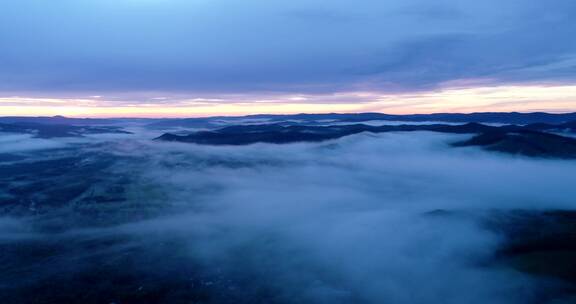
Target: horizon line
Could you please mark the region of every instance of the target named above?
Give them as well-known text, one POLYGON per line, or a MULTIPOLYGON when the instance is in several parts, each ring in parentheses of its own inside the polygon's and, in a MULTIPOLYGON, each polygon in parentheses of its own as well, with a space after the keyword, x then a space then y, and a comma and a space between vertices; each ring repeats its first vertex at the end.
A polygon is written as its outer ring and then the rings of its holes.
POLYGON ((153 116, 85 116, 63 115, 7 115, 9 116, 0 115, 0 118, 12 118, 16 117, 37 118, 59 118, 82 119, 185 119, 222 117, 227 118, 258 116, 285 116, 308 115, 346 115, 377 114, 402 117, 401 116, 423 115, 452 115, 491 114, 536 114, 557 115, 576 114, 576 109, 573 111, 562 111, 558 112, 552 111, 498 111, 450 112, 439 112, 419 113, 393 114, 382 112, 376 112, 372 111, 366 112, 310 112, 288 113, 259 113, 240 115, 222 115, 188 116, 159 117, 153 116))

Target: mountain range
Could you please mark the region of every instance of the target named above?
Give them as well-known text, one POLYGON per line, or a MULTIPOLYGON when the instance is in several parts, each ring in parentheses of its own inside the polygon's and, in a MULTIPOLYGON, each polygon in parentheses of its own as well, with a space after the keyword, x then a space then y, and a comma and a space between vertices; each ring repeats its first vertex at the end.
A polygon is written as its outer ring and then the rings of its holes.
POLYGON ((161 141, 181 142, 208 145, 245 145, 257 143, 283 144, 301 142, 321 142, 364 132, 375 133, 425 131, 456 134, 471 134, 475 136, 468 140, 452 143, 453 147, 477 146, 487 150, 538 157, 576 158, 576 140, 573 136, 576 132, 576 113, 555 114, 551 113, 486 112, 465 114, 451 113, 396 115, 379 113, 270 115, 224 116, 178 119, 120 118, 114 119, 70 118, 61 116, 47 117, 0 117, 0 132, 24 133, 43 138, 64 137, 79 137, 89 134, 116 133, 129 134, 123 127, 134 125, 153 130, 164 130, 164 134, 155 139, 161 141), (177 133, 170 130, 177 129, 177 133))
POLYGON ((373 126, 361 124, 330 126, 316 126, 273 124, 232 126, 210 131, 195 132, 187 135, 178 135, 167 133, 157 138, 157 140, 208 145, 244 145, 258 143, 264 143, 283 144, 299 142, 318 142, 335 139, 364 132, 376 133, 426 131, 459 134, 477 134, 472 139, 460 142, 453 143, 453 147, 476 146, 493 151, 539 157, 570 158, 576 158, 576 139, 547 132, 569 132, 576 133, 575 122, 556 125, 539 123, 523 126, 514 125, 496 126, 491 126, 475 123, 469 123, 461 125, 447 125, 443 124, 421 125, 373 126))
POLYGON ((576 121, 576 112, 568 113, 556 113, 534 112, 530 113, 510 112, 480 112, 478 113, 449 113, 415 114, 400 115, 380 113, 359 113, 291 114, 282 115, 264 114, 241 116, 219 116, 195 118, 117 118, 110 119, 102 118, 71 118, 62 116, 42 117, 34 117, 12 116, 0 117, 0 123, 32 123, 55 124, 90 125, 101 125, 120 124, 128 122, 134 122, 146 124, 152 127, 195 127, 210 124, 216 124, 222 121, 238 122, 243 121, 257 121, 262 122, 266 121, 270 123, 284 121, 296 121, 317 122, 330 121, 351 122, 374 121, 439 122, 468 123, 468 122, 510 124, 530 124, 539 123, 558 124, 576 121))

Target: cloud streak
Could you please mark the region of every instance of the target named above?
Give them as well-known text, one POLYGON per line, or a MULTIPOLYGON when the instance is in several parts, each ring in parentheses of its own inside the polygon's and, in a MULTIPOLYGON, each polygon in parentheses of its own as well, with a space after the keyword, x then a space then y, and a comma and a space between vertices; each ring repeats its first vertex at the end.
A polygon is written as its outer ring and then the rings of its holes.
POLYGON ((123 94, 104 96, 71 96, 63 98, 51 97, 22 97, 18 96, 0 97, 0 110, 5 115, 43 115, 47 116, 60 115, 83 117, 126 117, 130 116, 165 117, 216 116, 222 115, 307 113, 326 112, 384 112, 392 114, 400 114, 442 112, 491 112, 495 111, 546 112, 569 112, 574 111, 573 103, 576 98, 576 86, 563 84, 498 85, 489 80, 461 80, 444 83, 442 88, 429 91, 405 92, 374 92, 370 91, 344 92, 329 94, 284 94, 270 93, 232 94, 200 94, 194 95, 151 92, 136 94, 123 94))

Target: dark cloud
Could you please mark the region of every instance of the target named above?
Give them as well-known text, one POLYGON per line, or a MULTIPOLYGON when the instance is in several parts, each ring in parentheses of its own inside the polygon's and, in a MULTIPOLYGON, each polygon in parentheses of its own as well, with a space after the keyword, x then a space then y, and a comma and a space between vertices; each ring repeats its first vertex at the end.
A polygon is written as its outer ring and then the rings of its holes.
POLYGON ((228 0, 208 1, 159 0, 69 1, 8 0, 3 3, 0 21, 0 90, 7 92, 68 92, 72 91, 129 92, 154 91, 177 92, 331 92, 351 90, 360 87, 375 90, 411 90, 438 86, 442 82, 465 78, 490 78, 502 82, 543 81, 572 81, 574 66, 561 64, 576 55, 575 28, 576 4, 568 0, 485 1, 481 2, 446 0, 431 4, 427 1, 383 1, 368 0, 352 3, 345 1, 244 1, 240 3, 228 0))

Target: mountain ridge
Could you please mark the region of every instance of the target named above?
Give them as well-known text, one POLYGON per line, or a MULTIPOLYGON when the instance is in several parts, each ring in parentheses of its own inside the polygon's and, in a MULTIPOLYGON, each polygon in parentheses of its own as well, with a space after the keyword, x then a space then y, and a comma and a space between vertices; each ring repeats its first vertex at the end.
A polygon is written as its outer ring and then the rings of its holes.
MULTIPOLYGON (((490 126, 477 123, 469 123, 461 125, 447 125, 443 124, 423 125, 372 126, 361 124, 321 126, 289 125, 277 124, 230 126, 215 130, 194 132, 187 135, 179 135, 166 133, 155 139, 161 141, 190 143, 204 145, 230 145, 234 146, 255 144, 256 143, 285 144, 303 142, 322 142, 365 132, 376 133, 426 131, 455 134, 476 134, 472 139, 454 143, 453 147, 477 146, 486 150, 537 157, 565 158, 569 159, 576 158, 576 139, 542 131, 565 129, 560 125, 552 125, 544 124, 521 126, 516 125, 496 126, 490 126)), ((576 123, 567 123, 571 126, 576 123)))
POLYGON ((240 116, 221 116, 177 118, 76 118, 61 116, 6 116, 0 117, 0 123, 17 123, 24 122, 48 124, 102 125, 121 123, 127 121, 149 122, 150 126, 156 127, 185 126, 196 126, 220 120, 229 120, 233 121, 244 120, 267 120, 271 122, 287 120, 301 120, 310 121, 333 120, 345 122, 355 122, 372 120, 417 122, 430 121, 464 123, 468 122, 489 123, 522 124, 545 123, 560 124, 576 120, 576 112, 559 113, 537 112, 488 112, 454 113, 408 114, 390 114, 375 112, 359 112, 357 113, 309 113, 287 114, 256 114, 240 116))

